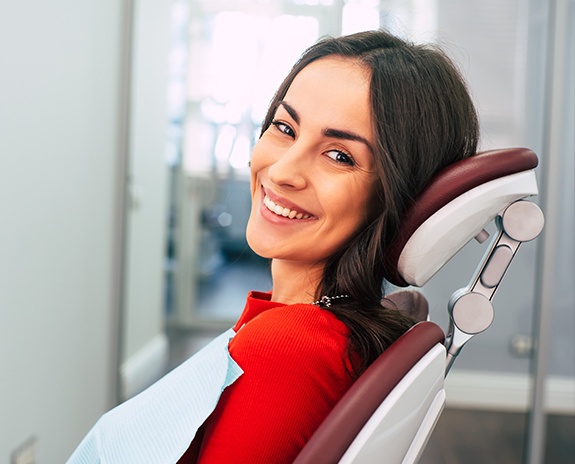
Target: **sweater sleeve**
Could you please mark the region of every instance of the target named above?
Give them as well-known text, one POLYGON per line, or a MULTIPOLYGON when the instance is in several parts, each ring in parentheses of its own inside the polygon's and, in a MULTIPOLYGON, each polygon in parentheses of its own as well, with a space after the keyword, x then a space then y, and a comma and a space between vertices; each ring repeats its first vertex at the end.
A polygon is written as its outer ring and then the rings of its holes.
POLYGON ((267 311, 246 324, 230 342, 230 354, 244 371, 244 375, 225 390, 215 410, 206 423, 205 433, 198 463, 202 464, 251 463, 291 463, 322 421, 352 383, 346 364, 346 352, 347 340, 345 326, 330 313, 309 305, 293 305, 267 311))

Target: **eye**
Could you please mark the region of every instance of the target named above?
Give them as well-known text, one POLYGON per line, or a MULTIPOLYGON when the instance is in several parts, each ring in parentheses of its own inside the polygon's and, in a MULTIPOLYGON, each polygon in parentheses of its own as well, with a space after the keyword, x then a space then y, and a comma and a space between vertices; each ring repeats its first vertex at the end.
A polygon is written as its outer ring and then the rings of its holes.
POLYGON ((282 133, 288 136, 293 138, 295 137, 295 133, 293 129, 286 123, 281 121, 275 120, 274 119, 271 123, 274 127, 282 133))
POLYGON ((326 152, 326 155, 335 161, 339 163, 351 166, 352 166, 356 165, 352 157, 344 152, 339 150, 331 150, 326 152))

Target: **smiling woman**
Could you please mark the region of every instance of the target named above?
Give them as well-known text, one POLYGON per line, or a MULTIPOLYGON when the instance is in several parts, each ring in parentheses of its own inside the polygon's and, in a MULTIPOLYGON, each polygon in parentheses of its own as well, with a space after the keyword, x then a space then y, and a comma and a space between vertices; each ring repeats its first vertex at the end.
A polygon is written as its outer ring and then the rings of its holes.
POLYGON ((394 237, 405 208, 441 167, 476 153, 478 126, 476 112, 460 74, 443 53, 430 47, 409 44, 384 32, 376 31, 322 40, 307 50, 285 79, 271 103, 251 159, 252 208, 247 229, 247 241, 255 252, 272 260, 273 290, 267 294, 251 294, 236 329, 241 329, 229 345, 231 356, 244 368, 244 374, 224 392, 212 416, 206 422, 181 462, 235 462, 290 463, 356 377, 414 322, 384 300, 383 273, 386 247, 394 237))
POLYGON ((251 292, 236 326, 146 392, 109 413, 87 438, 70 462, 91 462, 86 455, 120 456, 115 462, 125 462, 126 456, 144 456, 154 462, 247 463, 291 463, 319 425, 357 377, 384 350, 415 322, 386 301, 383 284, 386 250, 408 205, 438 170, 451 163, 475 153, 478 134, 477 117, 465 85, 454 65, 440 52, 429 47, 410 44, 379 30, 336 38, 325 38, 307 50, 284 80, 271 103, 251 159, 252 208, 247 229, 247 238, 252 250, 271 261, 273 287, 269 293, 251 292))
MULTIPOLYGON (((300 301, 316 300, 325 295, 350 295, 328 309, 349 328, 350 350, 360 354, 355 373, 363 371, 404 329, 406 324, 395 311, 382 310, 380 302, 385 293, 382 287, 387 247, 394 238, 405 210, 436 172, 447 165, 476 153, 479 134, 477 114, 464 81, 456 67, 442 51, 432 46, 411 44, 382 31, 376 31, 323 40, 309 48, 295 65, 277 91, 264 121, 261 138, 254 150, 252 162, 252 194, 255 198, 250 223, 257 205, 257 188, 268 189, 286 201, 304 195, 293 185, 274 187, 274 169, 285 167, 311 185, 322 185, 317 198, 329 199, 328 189, 340 181, 337 193, 331 192, 330 210, 336 211, 339 202, 345 206, 335 219, 348 239, 320 258, 314 247, 328 239, 304 233, 308 256, 317 258, 315 262, 309 259, 305 278, 299 272, 301 289, 314 294, 300 295, 300 301), (284 155, 287 160, 305 144, 315 128, 315 138, 323 140, 307 154, 319 164, 299 168, 302 159, 283 167, 283 158, 270 165, 267 172, 267 182, 254 179, 259 147, 274 133, 274 126, 284 135, 284 155), (321 170, 320 153, 341 161, 332 165, 334 170, 321 170), (358 224, 356 230, 344 232, 354 222, 358 224), (368 183, 362 190, 356 183, 368 183)), ((272 260, 272 269, 280 271, 291 262, 272 260)), ((268 161, 281 150, 266 148, 264 154, 268 161)), ((274 278, 274 297, 278 284, 274 278)))

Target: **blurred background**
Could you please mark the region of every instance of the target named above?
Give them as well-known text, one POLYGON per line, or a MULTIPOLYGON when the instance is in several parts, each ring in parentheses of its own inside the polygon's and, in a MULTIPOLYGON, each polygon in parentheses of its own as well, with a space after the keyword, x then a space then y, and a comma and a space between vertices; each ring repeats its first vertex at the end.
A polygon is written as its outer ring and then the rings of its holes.
MULTIPOLYGON (((269 264, 251 253, 243 237, 250 204, 247 163, 267 106, 277 86, 302 51, 320 37, 382 27, 413 41, 437 43, 456 61, 467 80, 481 116, 481 149, 527 146, 540 156, 538 201, 546 216, 546 229, 537 241, 523 245, 494 301, 496 313, 494 325, 467 345, 447 378, 447 407, 422 462, 561 463, 575 459, 575 252, 574 248, 575 98, 575 2, 571 0, 89 0, 30 0, 23 2, 0 1, 0 389, 0 464, 63 463, 102 413, 146 387, 231 324, 243 309, 246 291, 270 289, 269 264)), ((473 241, 422 290, 430 302, 432 319, 447 329, 447 303, 452 292, 467 285, 485 248, 473 241)))

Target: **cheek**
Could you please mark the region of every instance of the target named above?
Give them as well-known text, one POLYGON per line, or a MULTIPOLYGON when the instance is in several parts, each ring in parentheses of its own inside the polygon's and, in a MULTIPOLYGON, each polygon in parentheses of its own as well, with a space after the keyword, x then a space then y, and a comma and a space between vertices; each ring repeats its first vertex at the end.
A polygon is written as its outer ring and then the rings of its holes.
POLYGON ((257 173, 261 170, 262 160, 262 153, 261 138, 253 148, 250 160, 250 183, 251 187, 252 199, 253 199, 256 189, 259 188, 259 183, 257 180, 257 173))
POLYGON ((258 173, 268 165, 269 165, 269 158, 270 148, 268 143, 263 139, 265 138, 260 138, 253 148, 250 161, 250 172, 252 184, 252 188, 254 188, 253 182, 256 178, 258 173))
POLYGON ((254 146, 252 150, 251 163, 252 170, 256 170, 261 169, 264 165, 268 163, 268 158, 270 158, 270 153, 272 152, 273 144, 270 140, 270 136, 265 133, 258 140, 254 146))
POLYGON ((342 214, 346 214, 353 218, 356 223, 356 227, 360 229, 364 227, 375 217, 381 212, 381 201, 376 193, 374 180, 362 178, 359 182, 349 186, 344 190, 345 196, 341 198, 341 202, 342 214))

